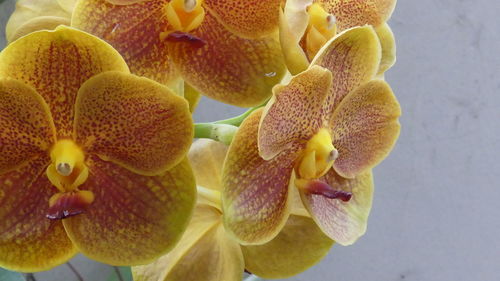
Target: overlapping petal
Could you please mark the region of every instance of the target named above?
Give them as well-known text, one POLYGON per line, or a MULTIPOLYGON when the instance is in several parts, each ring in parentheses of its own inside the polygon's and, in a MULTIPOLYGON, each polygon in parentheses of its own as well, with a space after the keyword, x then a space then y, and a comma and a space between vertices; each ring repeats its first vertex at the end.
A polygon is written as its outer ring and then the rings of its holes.
POLYGON ((188 156, 198 185, 211 189, 220 191, 222 188, 222 167, 228 150, 228 146, 222 143, 208 139, 199 139, 192 144, 188 156))
POLYGON ((288 70, 294 75, 295 75, 305 70, 309 65, 309 60, 300 43, 308 25, 309 16, 306 10, 307 5, 309 5, 312 0, 288 0, 285 7, 285 11, 280 11, 279 24, 279 37, 283 53, 288 70))
POLYGON ((268 35, 276 30, 278 26, 280 5, 282 1, 280 0, 248 0, 244 1, 238 0, 204 0, 204 5, 218 20, 229 31, 243 38, 259 38, 268 35))
POLYGON ((55 130, 49 108, 41 96, 37 94, 34 89, 17 80, 0 78, 0 168, 0 175, 16 168, 30 160, 46 153, 55 141, 55 130))
MULTIPOLYGON (((129 5, 114 5, 105 0, 90 0, 86 1, 79 1, 74 11, 72 19, 72 26, 88 32, 105 40, 118 50, 127 62, 133 74, 150 78, 163 84, 169 84, 179 78, 174 67, 169 58, 166 42, 161 35, 169 29, 169 24, 163 7, 170 1, 166 0, 132 1, 137 3, 129 5)), ((112 3, 125 2, 114 0, 112 3)))
POLYGON ((191 222, 185 234, 174 250, 159 259, 153 263, 145 266, 133 267, 134 280, 139 281, 175 281, 179 280, 194 281, 240 280, 244 269, 243 257, 239 245, 227 236, 220 220, 220 213, 217 209, 204 205, 199 205, 196 209, 191 222))
POLYGON ((186 83, 184 83, 184 98, 188 101, 189 105, 190 112, 193 113, 196 109, 201 98, 201 94, 188 84, 186 83))
POLYGON ((57 191, 45 176, 45 170, 50 161, 47 157, 39 157, 30 160, 17 169, 0 175, 0 266, 14 271, 30 272, 47 270, 67 261, 76 253, 76 249, 68 238, 60 221, 53 221, 45 218, 49 207, 48 202, 50 197, 57 191))
POLYGON ((68 137, 72 136, 73 126, 74 103, 79 87, 89 78, 101 72, 111 70, 128 72, 127 66, 119 54, 109 45, 95 37, 80 31, 65 27, 60 27, 53 32, 43 31, 33 33, 10 44, 0 55, 0 77, 16 79, 34 88, 44 99, 50 108, 57 132, 58 138, 68 137))
POLYGON ((401 114, 400 106, 389 85, 384 80, 373 80, 360 87, 346 97, 338 107, 333 116, 331 126, 333 143, 339 152, 339 156, 334 163, 335 170, 343 177, 352 178, 357 175, 371 169, 386 157, 392 149, 399 135, 400 129, 400 125, 398 119, 401 114))
POLYGON ((286 71, 279 41, 275 36, 252 40, 240 38, 228 31, 211 15, 207 13, 202 25, 191 33, 204 41, 205 45, 201 47, 188 41, 172 42, 168 44, 171 57, 182 76, 188 83, 208 97, 237 106, 247 107, 260 105, 270 97, 272 87, 280 81, 286 71))
POLYGON ((319 65, 328 69, 332 72, 333 78, 333 88, 334 101, 333 105, 335 106, 348 94, 359 86, 374 78, 378 71, 381 58, 381 47, 377 35, 372 27, 367 26, 350 29, 338 35, 329 41, 319 52, 310 65, 319 65))
POLYGON ((396 44, 393 32, 387 23, 385 23, 375 28, 375 30, 379 38, 381 44, 382 50, 382 57, 377 75, 383 75, 385 71, 386 71, 394 65, 396 61, 396 44))
POLYGON ((372 175, 370 171, 360 175, 353 179, 347 179, 339 176, 332 168, 322 179, 335 189, 353 193, 350 202, 344 202, 340 200, 327 198, 321 195, 316 195, 301 191, 302 200, 316 222, 318 226, 322 229, 324 233, 341 245, 348 245, 352 244, 361 236, 365 233, 367 225, 368 216, 371 209, 373 194, 373 182, 372 175))
POLYGON ((83 84, 79 91, 75 107, 75 140, 84 147, 87 153, 96 153, 103 159, 117 163, 137 173, 147 175, 155 175, 167 170, 181 161, 188 150, 193 136, 192 119, 187 102, 182 98, 172 93, 167 87, 148 79, 120 72, 106 72, 93 77, 83 84))
POLYGON ((329 119, 328 112, 324 112, 325 106, 331 103, 331 98, 332 76, 331 72, 319 66, 314 66, 293 78, 288 85, 282 85, 278 86, 273 89, 274 94, 272 99, 267 105, 264 111, 258 133, 258 143, 260 156, 266 160, 271 159, 284 150, 293 149, 304 145, 329 119))
POLYGON ((271 241, 263 245, 243 246, 242 250, 245 260, 245 268, 252 273, 264 278, 288 278, 304 271, 318 262, 327 254, 333 243, 335 242, 326 236, 311 218, 297 215, 291 215, 282 231, 271 241))
POLYGON ((87 256, 101 262, 116 265, 135 265, 149 263, 172 249, 181 237, 188 224, 196 198, 196 192, 194 178, 187 160, 182 162, 177 166, 159 176, 149 177, 136 174, 113 163, 104 161, 97 157, 92 156, 87 162, 90 172, 89 177, 80 189, 93 191, 95 199, 85 213, 65 219, 63 223, 70 238, 80 251, 87 256))
POLYGON ((289 215, 289 184, 296 156, 292 151, 285 151, 268 162, 259 156, 256 136, 258 131, 259 122, 262 114, 262 110, 257 110, 248 117, 242 124, 232 142, 223 168, 223 175, 222 180, 224 189, 222 199, 225 226, 229 234, 242 244, 262 244, 274 238, 283 227, 289 215))
POLYGON ((315 2, 321 3, 325 9, 327 11, 336 17, 339 30, 343 30, 357 26, 367 25, 377 26, 383 23, 389 19, 395 7, 397 0, 315 0, 315 2))

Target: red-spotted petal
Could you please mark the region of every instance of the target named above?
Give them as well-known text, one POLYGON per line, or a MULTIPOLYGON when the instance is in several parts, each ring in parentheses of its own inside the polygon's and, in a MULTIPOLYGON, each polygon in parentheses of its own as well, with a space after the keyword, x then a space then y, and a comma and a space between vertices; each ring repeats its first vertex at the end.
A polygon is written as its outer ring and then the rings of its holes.
POLYGON ((180 162, 188 151, 193 135, 192 118, 186 100, 172 93, 167 87, 148 79, 129 74, 117 72, 106 72, 93 77, 83 84, 78 94, 75 108, 75 138, 83 147, 87 153, 96 153, 103 159, 115 162, 137 173, 148 175, 155 175, 165 171, 180 162))
POLYGON ((55 141, 55 130, 49 108, 41 96, 32 88, 17 80, 0 78, 0 174, 16 168, 33 158, 47 153, 55 141))
POLYGON ((186 228, 194 206, 196 195, 194 178, 187 160, 161 175, 152 177, 142 176, 131 172, 113 163, 104 161, 96 157, 91 157, 87 164, 90 170, 89 179, 79 188, 94 192, 95 200, 83 214, 65 219, 63 223, 70 238, 82 253, 95 260, 114 265, 137 265, 151 262, 172 249, 179 240, 186 228))
POLYGON ((295 151, 286 151, 269 161, 264 160, 259 156, 257 144, 257 132, 262 110, 258 110, 253 113, 243 122, 231 144, 223 169, 222 181, 224 190, 222 195, 224 219, 226 228, 229 234, 242 244, 262 244, 274 238, 284 226, 290 212, 289 191, 289 185, 296 155, 295 151))
POLYGON ((45 175, 45 170, 50 161, 47 156, 33 159, 17 169, 0 175, 0 266, 14 271, 33 272, 50 269, 69 260, 76 253, 76 249, 68 238, 61 222, 50 220, 46 217, 49 206, 49 198, 57 192, 45 175))
POLYGON ((162 35, 170 27, 164 9, 169 1, 165 0, 133 1, 113 0, 113 4, 128 4, 119 6, 110 4, 105 0, 90 0, 88 1, 79 1, 74 11, 72 19, 72 26, 100 37, 117 49, 127 62, 133 74, 150 78, 164 84, 172 83, 179 77, 169 58, 167 47, 162 35), (132 4, 127 2, 137 2, 132 4))
POLYGON ((247 107, 260 105, 270 97, 272 87, 280 81, 284 74, 286 69, 279 41, 275 36, 252 40, 241 38, 229 32, 208 13, 200 27, 193 31, 192 35, 202 40, 206 44, 201 45, 190 40, 176 40, 169 44, 169 51, 173 61, 184 79, 193 87, 208 97, 233 105, 247 107))
POLYGON ((311 215, 323 232, 338 243, 342 245, 349 245, 354 243, 358 238, 364 234, 366 230, 368 217, 371 209, 373 194, 373 181, 371 172, 364 173, 353 179, 347 179, 339 176, 332 168, 322 179, 334 189, 352 193, 351 199, 347 202, 336 199, 330 199, 322 195, 316 195, 308 193, 304 190, 300 190, 303 203, 309 211, 311 215))
POLYGON ((58 137, 71 137, 74 111, 74 104, 78 90, 83 83, 91 77, 104 71, 110 70, 128 72, 127 66, 119 54, 110 46, 98 38, 74 29, 65 27, 59 27, 54 32, 44 31, 36 32, 22 38, 9 45, 0 55, 0 77, 12 78, 21 81, 34 88, 47 102, 52 114, 58 137))
POLYGON ((386 157, 392 149, 399 135, 400 129, 400 125, 398 119, 401 114, 401 110, 399 104, 390 87, 385 81, 379 80, 373 80, 360 87, 346 97, 338 107, 331 119, 331 126, 333 143, 339 153, 339 157, 335 160, 334 165, 335 170, 342 176, 351 178, 374 167, 386 157))
POLYGON ((279 11, 282 0, 204 0, 204 5, 218 20, 224 26, 233 33, 241 37, 248 38, 257 38, 266 36, 273 32, 278 28, 279 16, 279 11))

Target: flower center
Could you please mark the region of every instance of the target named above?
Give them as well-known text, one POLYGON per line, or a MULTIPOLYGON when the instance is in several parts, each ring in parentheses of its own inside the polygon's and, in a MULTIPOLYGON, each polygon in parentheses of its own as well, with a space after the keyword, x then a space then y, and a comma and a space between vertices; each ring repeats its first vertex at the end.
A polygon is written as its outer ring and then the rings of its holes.
POLYGON ((90 191, 81 191, 77 188, 84 183, 88 177, 88 169, 84 162, 84 154, 80 147, 71 140, 67 139, 63 139, 58 141, 53 147, 50 154, 52 163, 47 167, 46 174, 50 181, 60 192, 51 197, 49 201, 49 211, 47 215, 48 219, 61 219, 82 213, 86 207, 92 203, 94 199, 94 194, 90 191))
POLYGON ((171 0, 166 7, 166 11, 167 19, 169 22, 173 31, 189 32, 195 29, 200 26, 203 20, 205 15, 205 11, 202 5, 203 0, 171 0))
POLYGON ((309 15, 309 22, 305 37, 307 55, 312 59, 327 41, 335 36, 337 30, 336 25, 336 21, 335 16, 326 12, 319 3, 315 3, 309 6, 307 11, 309 15))

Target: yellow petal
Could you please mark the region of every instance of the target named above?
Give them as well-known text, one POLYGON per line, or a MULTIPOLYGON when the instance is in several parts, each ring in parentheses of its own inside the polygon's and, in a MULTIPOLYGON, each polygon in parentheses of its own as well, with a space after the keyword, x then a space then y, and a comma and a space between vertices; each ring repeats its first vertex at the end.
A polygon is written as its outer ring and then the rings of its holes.
POLYGON ((381 44, 382 50, 382 57, 377 75, 382 75, 395 64, 396 60, 396 44, 393 32, 387 23, 385 23, 375 28, 375 30, 379 38, 381 44))
POLYGON ((321 3, 328 12, 333 14, 336 17, 339 30, 343 30, 357 26, 368 25, 378 26, 389 19, 395 7, 397 0, 317 0, 315 1, 321 3))
POLYGON ((312 217, 323 231, 327 235, 338 243, 345 246, 353 244, 356 240, 366 232, 368 218, 371 208, 373 196, 373 181, 371 171, 360 175, 353 179, 347 179, 340 176, 332 169, 321 179, 325 181, 336 190, 340 190, 352 193, 352 196, 349 202, 343 202, 342 200, 330 199, 324 196, 311 194, 301 190, 302 201, 310 213, 312 217))
POLYGON ((75 107, 75 138, 78 143, 83 146, 87 153, 96 153, 103 159, 117 163, 137 173, 148 175, 155 175, 167 170, 180 162, 188 151, 193 135, 192 118, 186 101, 181 97, 175 95, 165 86, 151 80, 120 72, 105 72, 93 77, 83 84, 79 91, 75 107))
POLYGON ((197 107, 198 104, 201 98, 201 94, 188 84, 186 83, 184 83, 184 98, 188 101, 189 105, 190 112, 193 113, 197 107))
POLYGON ((241 280, 244 269, 243 257, 241 253, 240 246, 235 242, 227 237, 220 221, 220 212, 214 208, 202 205, 197 207, 190 225, 182 239, 172 251, 151 264, 143 266, 133 267, 133 275, 135 281, 177 281, 181 280, 190 281, 233 281, 241 280))
POLYGON ((98 38, 71 28, 61 27, 52 32, 44 31, 33 33, 9 45, 0 55, 0 77, 7 77, 21 81, 34 88, 44 99, 51 110, 57 132, 58 138, 71 137, 73 129, 74 102, 79 88, 89 78, 104 71, 113 70, 117 71, 128 72, 128 68, 119 54, 110 46, 98 38))
POLYGON ((104 161, 92 155, 87 162, 90 171, 88 180, 79 188, 94 193, 95 199, 83 214, 64 219, 63 223, 70 238, 82 253, 95 260, 114 265, 137 265, 151 262, 171 250, 179 240, 187 226, 195 203, 196 193, 194 178, 187 160, 161 175, 153 177, 142 176, 131 172, 113 163, 104 161))
POLYGON ((319 52, 310 65, 319 65, 330 70, 333 76, 333 84, 334 107, 348 94, 359 86, 374 78, 379 68, 381 57, 381 47, 377 35, 372 27, 364 26, 350 29, 338 35, 329 41, 319 52))
POLYGON ((286 71, 280 45, 276 36, 252 40, 240 38, 229 32, 212 17, 208 12, 203 23, 198 29, 194 30, 192 36, 199 38, 205 42, 204 47, 187 40, 178 41, 169 43, 169 54, 184 79, 197 90, 207 96, 222 102, 238 106, 247 107, 262 105, 271 95, 271 88, 280 81, 286 71))
POLYGON ((62 8, 66 11, 71 14, 73 11, 76 4, 78 0, 57 0, 57 1, 61 8, 62 8))
POLYGON ((32 88, 21 82, 11 79, 0 79, 0 175, 16 168, 35 157, 43 155, 48 155, 48 151, 55 142, 55 130, 49 108, 41 96, 32 88))
POLYGON ((221 179, 222 173, 222 167, 228 150, 228 146, 220 142, 218 142, 208 139, 199 139, 193 143, 190 149, 188 156, 196 179, 197 185, 216 190, 222 190, 222 185, 221 179))
MULTIPOLYGON (((280 10, 279 34, 280 42, 286 65, 291 74, 295 75, 307 69, 309 65, 309 61, 307 56, 300 44, 300 42, 307 26, 308 19, 308 15, 304 8, 297 18, 300 20, 295 21, 289 18, 280 10), (303 29, 302 26, 294 27, 293 22, 301 23, 305 22, 303 31, 297 31, 303 29)), ((298 2, 296 1, 287 1, 287 8, 290 2, 298 2)), ((309 3, 313 1, 305 1, 309 3)))
POLYGON ((250 272, 260 277, 271 279, 283 278, 287 278, 303 272, 317 263, 328 253, 334 241, 327 237, 311 218, 295 215, 291 215, 282 231, 272 240, 266 244, 253 246, 243 246, 242 250, 245 260, 245 268, 250 272))
POLYGON ((262 110, 257 110, 248 117, 241 125, 231 144, 224 166, 222 180, 224 189, 222 197, 223 203, 224 223, 229 234, 242 244, 261 244, 267 242, 276 236, 284 225, 290 213, 289 184, 296 156, 295 151, 287 151, 267 162, 259 156, 257 144, 257 132, 262 110))
POLYGON ((251 1, 247 0, 204 0, 204 5, 217 19, 222 25, 231 32, 243 38, 260 38, 270 34, 278 28, 278 19, 281 0, 255 0, 251 1))
MULTIPOLYGON (((70 25, 71 12, 66 10, 53 0, 19 0, 16 4, 16 8, 9 20, 6 26, 6 37, 8 42, 12 42, 23 36, 35 31, 46 29, 52 30, 60 24, 70 25)), ((73 0, 63 0, 67 2, 73 2, 73 0)))
POLYGON ((170 60, 166 44, 161 35, 169 29, 169 24, 165 14, 164 7, 168 4, 169 0, 147 1, 138 1, 134 4, 121 6, 112 5, 105 0, 78 1, 72 17, 72 26, 100 37, 117 49, 127 62, 132 73, 141 76, 147 77, 163 84, 168 84, 178 79, 178 74, 170 60))
POLYGON ((289 149, 295 149, 298 147, 303 147, 308 140, 323 126, 325 121, 329 119, 328 110, 328 106, 332 101, 331 95, 332 79, 332 74, 327 70, 318 66, 314 66, 306 71, 292 78, 289 84, 284 86, 282 85, 278 86, 273 89, 274 94, 272 98, 265 108, 258 131, 259 151, 261 157, 267 160, 271 159, 283 151, 289 149))
POLYGON ((334 168, 341 176, 351 178, 374 167, 386 157, 392 149, 399 135, 400 129, 400 125, 398 119, 401 114, 401 110, 398 102, 391 89, 387 83, 381 80, 373 80, 362 86, 347 96, 338 107, 333 116, 331 126, 333 143, 339 152, 339 156, 334 163, 334 168))
POLYGON ((0 267, 15 271, 32 272, 48 270, 67 261, 77 253, 76 249, 68 238, 61 222, 47 219, 46 217, 49 207, 49 198, 58 191, 45 176, 45 170, 50 161, 49 157, 41 157, 32 159, 17 169, 9 172, 0 174, 0 267))

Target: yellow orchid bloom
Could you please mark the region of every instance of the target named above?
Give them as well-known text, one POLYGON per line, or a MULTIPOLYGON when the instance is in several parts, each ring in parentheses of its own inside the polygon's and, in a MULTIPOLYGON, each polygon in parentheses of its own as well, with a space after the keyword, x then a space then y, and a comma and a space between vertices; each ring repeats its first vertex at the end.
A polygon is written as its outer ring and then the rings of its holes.
POLYGON ((186 157, 193 136, 192 121, 187 102, 159 83, 132 75, 122 57, 108 44, 94 36, 71 28, 60 27, 53 31, 43 31, 32 33, 12 43, 0 53, 0 266, 17 271, 30 272, 46 270, 65 262, 78 252, 98 261, 116 265, 131 265, 148 263, 169 251, 180 238, 188 223, 196 198, 194 177, 186 157))
POLYGON ((231 239, 225 231, 222 221, 222 209, 220 200, 221 190, 221 173, 224 160, 228 147, 222 143, 206 139, 200 139, 194 143, 189 153, 189 158, 192 165, 198 186, 198 201, 193 218, 185 234, 177 246, 168 254, 148 265, 132 267, 134 281, 175 281, 179 280, 192 281, 237 281, 242 279, 244 270, 265 278, 285 278, 298 274, 320 261, 328 252, 333 243, 315 224, 299 201, 283 229, 278 236, 267 244, 255 246, 243 246, 231 239))
POLYGON ((284 10, 280 15, 280 40, 288 68, 292 74, 297 74, 308 68, 310 62, 324 45, 339 32, 358 26, 370 25, 374 26, 381 42, 383 54, 377 74, 381 75, 395 63, 396 57, 396 49, 394 36, 387 22, 395 7, 397 0, 287 0, 284 10))
POLYGON ((78 2, 73 14, 72 26, 83 30, 102 38, 115 47, 124 57, 131 68, 132 73, 153 79, 161 83, 169 85, 180 76, 197 91, 211 98, 234 105, 246 107, 259 105, 266 101, 272 94, 271 88, 280 81, 286 70, 277 33, 281 0, 246 1, 242 0, 151 0, 138 1, 117 0, 86 0, 78 2))
POLYGON ((35 31, 56 29, 55 28, 60 25, 70 25, 71 19, 71 14, 76 0, 19 0, 16 4, 16 8, 9 20, 6 26, 6 38, 9 43, 12 42, 21 37, 35 31))
POLYGON ((261 244, 273 239, 281 230, 290 214, 290 194, 297 187, 304 204, 317 224, 330 238, 343 245, 353 244, 365 231, 371 205, 373 192, 371 169, 386 157, 396 142, 400 129, 398 118, 401 114, 399 105, 388 84, 382 80, 375 79, 381 59, 381 48, 379 40, 372 27, 366 26, 347 30, 336 37, 325 46, 307 70, 292 78, 288 85, 279 85, 274 88, 274 96, 264 109, 256 111, 245 120, 236 135, 230 147, 223 171, 223 207, 225 227, 238 242, 250 244, 261 244))

